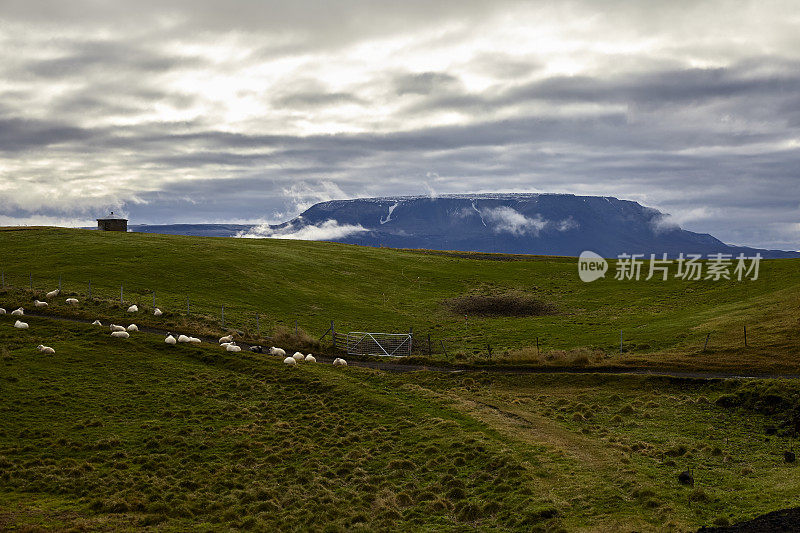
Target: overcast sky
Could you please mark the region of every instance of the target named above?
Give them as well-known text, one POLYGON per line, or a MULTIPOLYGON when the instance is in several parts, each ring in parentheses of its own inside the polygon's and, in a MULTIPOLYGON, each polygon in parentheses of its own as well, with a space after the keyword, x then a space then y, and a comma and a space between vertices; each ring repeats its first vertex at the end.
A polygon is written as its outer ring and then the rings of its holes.
POLYGON ((318 200, 365 196, 509 191, 574 193, 631 199, 670 213, 683 228, 711 233, 729 243, 800 250, 800 10, 797 2, 595 1, 582 2, 420 1, 169 2, 162 0, 67 2, 0 0, 0 224, 92 225, 95 217, 110 209, 127 214, 133 223, 282 221, 318 200))

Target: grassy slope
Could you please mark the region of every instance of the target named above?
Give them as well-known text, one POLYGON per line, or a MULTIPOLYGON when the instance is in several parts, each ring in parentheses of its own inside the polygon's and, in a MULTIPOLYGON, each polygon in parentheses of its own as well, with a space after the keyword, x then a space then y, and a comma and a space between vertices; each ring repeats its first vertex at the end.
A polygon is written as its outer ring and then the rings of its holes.
POLYGON ((138 334, 127 340, 111 339, 106 329, 30 318, 31 330, 12 329, 10 317, 0 317, 0 384, 4 401, 0 405, 0 530, 29 524, 58 529, 70 526, 128 528, 152 525, 178 530, 236 527, 276 530, 359 528, 370 530, 392 526, 402 529, 468 524, 478 519, 487 530, 502 526, 522 527, 543 521, 542 512, 550 504, 545 495, 531 493, 532 477, 491 431, 460 413, 368 380, 369 372, 311 364, 288 370, 279 360, 240 354, 230 356, 215 346, 167 346, 156 335, 138 334), (492 485, 508 477, 521 483, 502 498, 490 498, 492 485), (33 347, 44 338, 58 351, 54 357, 41 356, 33 347), (491 473, 483 470, 488 463, 497 466, 491 473), (457 488, 456 498, 442 497, 457 488))
POLYGON ((485 359, 485 345, 490 342, 497 357, 531 359, 532 350, 516 352, 540 339, 545 350, 568 350, 586 346, 606 353, 605 363, 780 370, 800 370, 800 345, 797 336, 800 289, 799 260, 763 261, 760 280, 743 282, 680 281, 620 282, 608 279, 584 285, 578 278, 574 258, 516 257, 512 260, 494 261, 419 252, 366 248, 339 244, 273 240, 216 239, 59 229, 0 229, 0 255, 7 282, 25 287, 32 272, 35 288, 54 288, 61 274, 65 289, 85 294, 89 278, 95 294, 117 299, 120 283, 125 285, 126 299, 149 307, 151 290, 156 290, 159 307, 177 314, 184 311, 188 295, 193 311, 217 317, 220 305, 225 304, 227 321, 240 329, 254 329, 255 313, 260 313, 262 329, 297 322, 308 331, 319 336, 335 318, 338 331, 408 331, 412 326, 420 339, 430 332, 434 340, 447 339, 450 354, 461 351, 464 358, 485 359), (502 290, 521 289, 556 305, 563 312, 553 316, 526 318, 485 318, 452 316, 441 304, 444 299, 477 290, 502 290), (742 348, 742 327, 748 325, 749 349, 742 348), (625 337, 626 353, 618 357, 620 329, 625 337), (711 333, 708 352, 700 353, 706 334, 711 333))
POLYGON ((643 377, 461 375, 428 373, 394 375, 359 369, 312 365, 287 370, 277 359, 247 354, 228 354, 213 346, 166 346, 157 336, 140 333, 125 341, 110 338, 106 329, 30 317, 31 330, 14 330, 12 316, 0 317, 0 529, 33 526, 46 528, 204 530, 251 527, 259 530, 420 529, 529 531, 533 529, 687 531, 717 521, 733 521, 799 503, 800 480, 794 466, 782 463, 781 452, 793 445, 787 436, 764 436, 763 427, 776 422, 760 414, 717 407, 714 400, 736 389, 735 382, 704 383, 643 377), (687 466, 695 467, 696 488, 680 486, 675 476, 687 466), (41 356, 33 347, 44 339, 58 351, 55 356, 41 356))

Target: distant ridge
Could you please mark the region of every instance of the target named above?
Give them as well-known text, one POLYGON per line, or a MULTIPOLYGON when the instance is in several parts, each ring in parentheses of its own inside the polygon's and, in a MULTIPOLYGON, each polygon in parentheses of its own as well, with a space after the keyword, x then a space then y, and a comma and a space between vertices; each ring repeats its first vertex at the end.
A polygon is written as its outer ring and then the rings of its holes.
POLYGON ((620 254, 667 254, 672 258, 681 253, 721 253, 753 255, 758 252, 765 258, 800 257, 798 252, 759 249, 728 245, 712 236, 685 230, 671 223, 663 213, 633 201, 605 197, 542 193, 486 193, 482 194, 453 194, 437 196, 396 196, 325 201, 314 205, 293 219, 278 225, 204 225, 131 226, 132 231, 154 232, 204 236, 238 236, 325 240, 369 246, 506 253, 575 256, 588 249, 606 257, 615 257, 620 254))

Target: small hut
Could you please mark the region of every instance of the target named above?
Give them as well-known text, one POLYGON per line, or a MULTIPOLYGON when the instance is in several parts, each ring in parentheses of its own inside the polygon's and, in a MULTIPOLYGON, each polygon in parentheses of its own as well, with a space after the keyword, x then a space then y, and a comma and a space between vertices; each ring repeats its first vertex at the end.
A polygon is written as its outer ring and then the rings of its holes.
POLYGON ((113 210, 106 218, 97 218, 98 230, 105 231, 116 231, 127 232, 127 219, 119 217, 114 215, 113 210))

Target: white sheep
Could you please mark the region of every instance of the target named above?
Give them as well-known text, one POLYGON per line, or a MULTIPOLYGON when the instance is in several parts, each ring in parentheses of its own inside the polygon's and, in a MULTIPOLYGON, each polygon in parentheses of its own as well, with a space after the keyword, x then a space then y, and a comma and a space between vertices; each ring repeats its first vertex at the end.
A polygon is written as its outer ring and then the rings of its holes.
POLYGON ((218 340, 220 344, 225 343, 229 343, 233 341, 233 339, 232 335, 229 335, 222 337, 218 340))
POLYGON ((47 307, 49 303, 37 300, 34 300, 34 303, 35 307, 47 307))
POLYGON ((92 321, 92 325, 102 326, 102 325, 101 321, 97 320, 96 319, 93 323, 92 321))
POLYGON ((6 310, 4 308, 0 308, 0 315, 2 315, 6 314, 6 310))
POLYGON ((134 304, 135 305, 131 305, 127 310, 127 312, 134 313, 138 312, 138 306, 134 304))
POLYGON ((68 298, 64 301, 68 304, 72 305, 76 305, 79 303, 78 299, 74 298, 68 298))
POLYGON ((333 362, 333 366, 347 366, 347 362, 344 359, 340 358, 336 358, 333 362))
POLYGON ((111 334, 112 337, 120 338, 124 338, 126 339, 130 337, 129 333, 125 331, 113 331, 111 334))
POLYGON ((293 357, 286 357, 283 362, 288 365, 291 366, 295 366, 297 363, 296 359, 293 357))
POLYGON ((201 343, 201 341, 199 338, 193 337, 189 337, 189 342, 192 343, 201 343))
POLYGON ((180 334, 177 340, 178 342, 182 343, 186 343, 190 342, 189 337, 185 335, 181 334, 180 334))
POLYGON ((46 293, 45 297, 48 299, 50 299, 56 297, 61 292, 59 291, 61 290, 57 289, 46 293))
POLYGON ((173 345, 177 342, 175 338, 172 334, 168 332, 167 337, 166 337, 164 342, 168 344, 173 345))
POLYGON ((270 355, 285 357, 286 356, 286 352, 282 349, 281 348, 271 347, 269 350, 270 355))
POLYGON ((234 343, 231 342, 225 342, 220 344, 221 347, 226 348, 230 345, 234 343))
POLYGON ((154 311, 154 316, 160 316, 162 315, 162 311, 158 308, 155 308, 154 311))
POLYGON ((305 357, 305 362, 309 362, 314 363, 316 362, 316 358, 311 354, 307 354, 305 357))
POLYGON ((295 352, 292 357, 298 362, 300 362, 304 361, 305 357, 302 353, 298 352, 295 352))
POLYGON ((226 351, 231 352, 241 352, 241 348, 238 346, 234 344, 228 344, 226 347, 226 351))
POLYGON ((111 324, 110 326, 110 330, 113 332, 122 332, 126 331, 126 328, 122 326, 111 324))
POLYGON ((55 354, 55 350, 53 348, 42 345, 40 345, 36 348, 42 353, 51 355, 55 354))
POLYGON ((17 316, 21 316, 24 315, 24 309, 21 307, 11 312, 11 315, 17 316))
POLYGON ((28 329, 29 327, 28 323, 22 322, 18 320, 17 320, 14 325, 15 328, 22 329, 28 329))
POLYGON ((137 325, 135 324, 131 324, 126 328, 128 332, 138 332, 139 330, 137 325))

